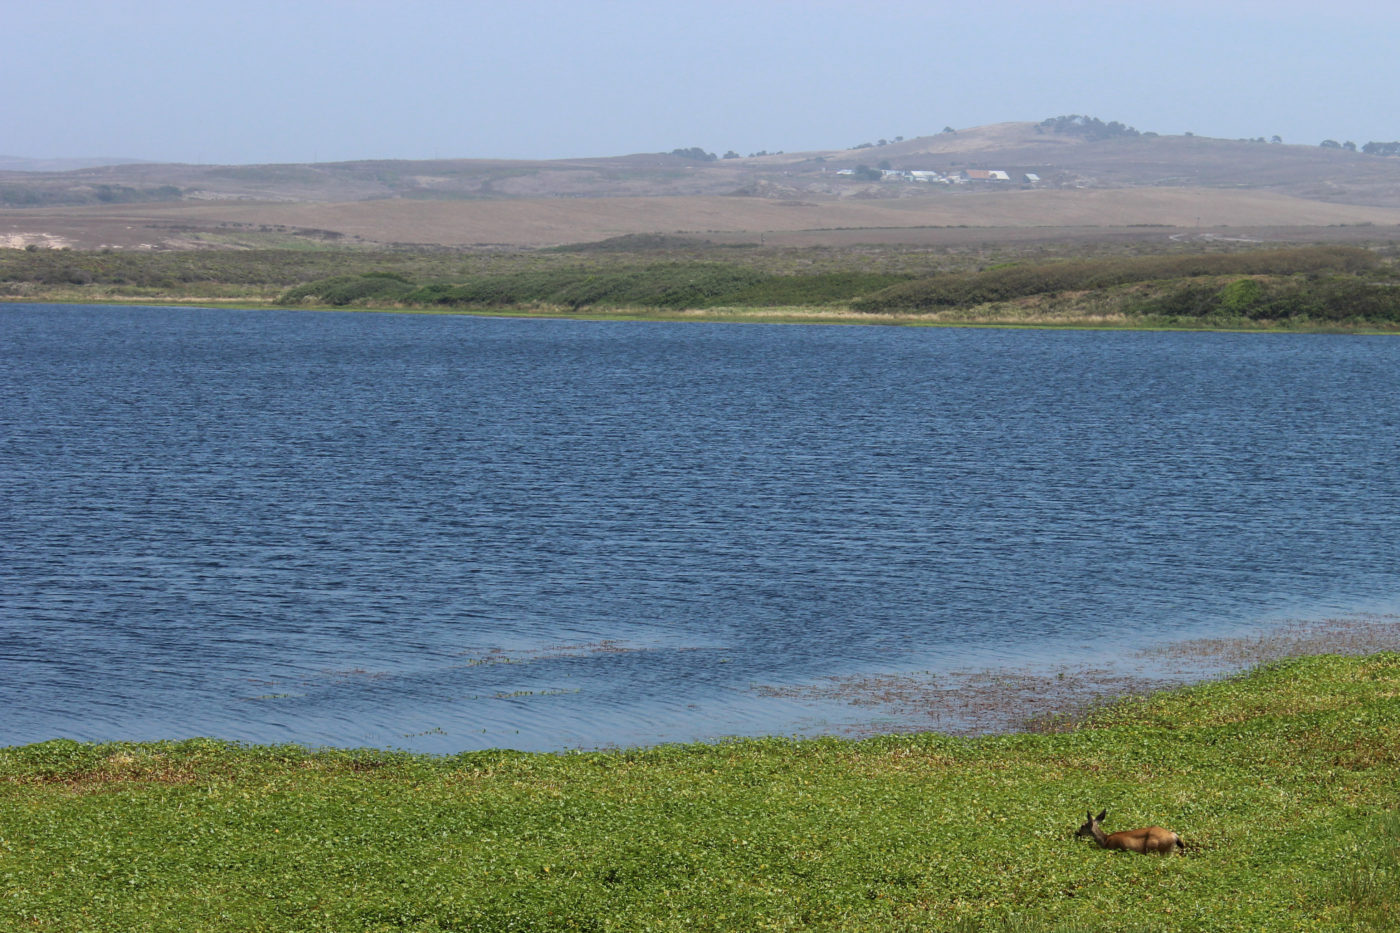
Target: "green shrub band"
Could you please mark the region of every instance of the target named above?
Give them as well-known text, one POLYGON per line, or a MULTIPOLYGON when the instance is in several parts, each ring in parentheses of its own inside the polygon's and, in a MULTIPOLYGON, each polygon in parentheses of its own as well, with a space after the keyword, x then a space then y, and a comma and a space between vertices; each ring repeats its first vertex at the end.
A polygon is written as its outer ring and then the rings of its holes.
POLYGON ((1132 283, 1215 276, 1269 275, 1282 276, 1323 273, 1359 274, 1377 267, 1380 258, 1367 249, 1341 246, 1320 246, 1284 249, 1212 254, 1167 255, 1013 264, 972 273, 953 273, 918 279, 893 286, 859 300, 854 306, 864 311, 924 311, 971 306, 1038 295, 1104 289, 1132 283))
POLYGON ((1393 328, 1400 324, 1400 286, 1389 250, 1326 246, 1018 261, 966 272, 977 257, 887 248, 764 252, 717 246, 669 243, 648 250, 628 241, 631 249, 587 249, 465 254, 446 250, 265 249, 176 252, 0 250, 0 291, 15 300, 235 300, 289 306, 448 309, 475 311, 617 312, 794 309, 891 316, 941 322, 1074 324, 1108 321, 1126 326, 1333 326, 1393 328), (929 272, 942 266, 964 271, 929 272))

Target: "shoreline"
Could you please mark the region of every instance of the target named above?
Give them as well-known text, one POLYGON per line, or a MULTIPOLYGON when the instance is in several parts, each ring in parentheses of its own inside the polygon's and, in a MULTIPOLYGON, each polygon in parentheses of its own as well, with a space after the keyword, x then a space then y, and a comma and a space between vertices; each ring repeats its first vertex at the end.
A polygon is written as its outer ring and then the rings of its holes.
POLYGON ((852 311, 848 309, 784 308, 661 310, 640 308, 580 311, 564 309, 481 309, 410 307, 350 307, 326 305, 291 305, 238 298, 180 298, 162 299, 118 297, 87 298, 8 296, 0 295, 0 308, 9 305, 34 305, 127 308, 173 308, 238 311, 281 311, 315 313, 385 314, 611 322, 956 328, 1005 330, 1260 334, 1271 335, 1395 336, 1400 330, 1367 325, 1346 326, 1334 323, 1314 325, 1249 324, 1242 322, 1227 322, 1211 325, 1124 318, 1111 320, 1093 317, 1035 320, 1010 317, 960 317, 944 312, 917 314, 852 311))
POLYGON ((558 755, 494 751, 447 756, 206 741, 91 744, 60 741, 0 751, 0 826, 8 896, 0 899, 0 924, 7 929, 292 930, 771 929, 1055 931, 1158 928, 1207 931, 1390 930, 1400 903, 1393 880, 1400 867, 1400 702, 1400 653, 1358 658, 1327 656, 1289 662, 1242 677, 1108 708, 1078 732, 970 740, 932 734, 804 741, 767 739, 558 755), (1188 846, 1169 859, 1106 851, 1074 835, 1088 808, 1108 809, 1112 829, 1155 824, 1179 833, 1188 846))
POLYGON ((907 673, 834 676, 809 684, 756 686, 760 695, 798 701, 837 702, 872 711, 866 721, 832 730, 841 737, 859 739, 882 735, 932 732, 955 737, 1069 731, 1099 709, 1120 701, 1242 676, 1257 669, 1296 658, 1330 655, 1358 657, 1400 650, 1400 615, 1379 614, 1306 621, 1292 621, 1247 634, 1175 640, 1133 651, 1106 664, 1011 665, 957 670, 945 673, 907 673))
MULTIPOLYGON (((794 734, 736 734, 697 739, 528 750, 499 746, 442 751, 414 751, 386 746, 349 746, 282 743, 311 753, 346 753, 443 759, 465 754, 505 754, 535 756, 632 753, 693 746, 718 747, 734 742, 860 740, 884 737, 921 735, 965 738, 1073 731, 1098 711, 1116 704, 1251 675, 1278 663, 1318 656, 1366 657, 1400 650, 1400 614, 1360 614, 1312 621, 1292 621, 1247 634, 1179 639, 1128 652, 1105 664, 1013 664, 933 672, 836 675, 805 684, 754 684, 750 690, 758 697, 868 712, 794 734)), ((91 747, 209 740, 247 748, 274 747, 265 743, 222 739, 216 736, 188 736, 155 740, 74 740, 91 747)), ((55 736, 34 742, 0 745, 0 750, 26 748, 69 739, 55 736)), ((814 724, 824 722, 820 712, 813 715, 814 724)))

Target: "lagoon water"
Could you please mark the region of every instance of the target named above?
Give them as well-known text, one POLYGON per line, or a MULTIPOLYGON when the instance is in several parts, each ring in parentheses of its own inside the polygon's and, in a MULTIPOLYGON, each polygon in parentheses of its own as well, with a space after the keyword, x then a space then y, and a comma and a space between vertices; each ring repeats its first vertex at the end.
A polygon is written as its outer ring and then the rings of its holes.
POLYGON ((0 305, 0 744, 208 735, 240 740, 452 751, 488 747, 551 749, 831 731, 867 713, 775 696, 763 686, 814 684, 829 676, 1089 660, 1100 664, 1162 640, 1263 628, 1281 619, 1396 611, 1400 593, 1400 339, 1364 337, 584 322, 374 314, 48 306, 0 305))

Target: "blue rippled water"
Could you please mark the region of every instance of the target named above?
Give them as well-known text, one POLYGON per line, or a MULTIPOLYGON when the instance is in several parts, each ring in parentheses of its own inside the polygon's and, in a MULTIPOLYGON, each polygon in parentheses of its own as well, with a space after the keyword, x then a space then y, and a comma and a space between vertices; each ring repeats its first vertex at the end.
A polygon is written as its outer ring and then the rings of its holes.
POLYGON ((1098 657, 1161 641, 1326 614, 1395 610, 1400 591, 1400 342, 1393 338, 579 322, 372 314, 0 305, 0 745, 45 740, 219 736, 238 740, 456 750, 493 746, 544 749, 821 731, 834 720, 755 686, 810 683, 825 676, 1098 657))

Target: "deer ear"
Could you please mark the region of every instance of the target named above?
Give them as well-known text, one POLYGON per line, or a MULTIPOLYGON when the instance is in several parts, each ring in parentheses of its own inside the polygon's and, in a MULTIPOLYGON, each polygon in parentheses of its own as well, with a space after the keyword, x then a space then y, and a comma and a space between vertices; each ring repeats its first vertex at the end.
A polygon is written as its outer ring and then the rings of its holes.
POLYGON ((1094 820, 1101 822, 1105 819, 1106 815, 1106 809, 1103 809, 1100 813, 1094 820))

